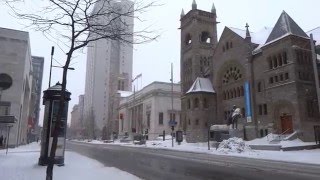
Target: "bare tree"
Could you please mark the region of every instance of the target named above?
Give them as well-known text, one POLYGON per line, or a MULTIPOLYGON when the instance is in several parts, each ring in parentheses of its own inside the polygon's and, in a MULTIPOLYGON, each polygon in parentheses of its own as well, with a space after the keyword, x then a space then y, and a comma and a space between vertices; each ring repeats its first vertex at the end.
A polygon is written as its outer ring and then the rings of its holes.
MULTIPOLYGON (((67 74, 70 63, 75 52, 85 47, 90 43, 102 39, 108 39, 130 44, 137 43, 143 43, 151 41, 158 37, 151 32, 145 29, 135 31, 129 30, 133 28, 133 24, 127 21, 128 18, 133 18, 140 21, 139 16, 137 16, 147 11, 150 7, 155 6, 155 2, 150 2, 146 3, 142 1, 135 1, 133 2, 126 0, 128 3, 120 5, 114 0, 49 0, 45 6, 37 12, 25 13, 15 6, 20 0, 8 0, 7 4, 12 10, 17 18, 30 21, 30 27, 33 27, 37 31, 41 31, 45 35, 61 42, 64 47, 59 46, 62 50, 65 49, 66 56, 65 63, 63 67, 63 75, 61 96, 57 118, 54 129, 54 135, 48 164, 46 174, 46 180, 53 180, 53 170, 55 154, 57 146, 58 136, 64 105, 65 95, 67 80, 67 74), (59 35, 59 37, 53 37, 59 35)), ((27 3, 27 0, 21 0, 20 3, 27 3)))

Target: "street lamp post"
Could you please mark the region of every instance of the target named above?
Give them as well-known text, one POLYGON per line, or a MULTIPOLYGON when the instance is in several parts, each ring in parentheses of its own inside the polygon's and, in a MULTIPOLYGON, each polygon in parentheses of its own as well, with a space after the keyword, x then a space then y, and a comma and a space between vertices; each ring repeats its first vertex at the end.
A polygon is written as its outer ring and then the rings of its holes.
POLYGON ((51 53, 51 58, 50 67, 49 80, 49 87, 47 88, 50 88, 51 84, 51 79, 52 67, 52 63, 54 52, 54 46, 52 46, 51 53))
MULTIPOLYGON (((54 52, 54 46, 52 46, 51 53, 51 59, 50 66, 49 81, 49 89, 51 85, 51 79, 52 71, 52 67, 61 68, 65 68, 62 66, 56 66, 52 65, 52 63, 54 52)), ((75 68, 71 67, 66 68, 70 70, 75 70, 75 68)))

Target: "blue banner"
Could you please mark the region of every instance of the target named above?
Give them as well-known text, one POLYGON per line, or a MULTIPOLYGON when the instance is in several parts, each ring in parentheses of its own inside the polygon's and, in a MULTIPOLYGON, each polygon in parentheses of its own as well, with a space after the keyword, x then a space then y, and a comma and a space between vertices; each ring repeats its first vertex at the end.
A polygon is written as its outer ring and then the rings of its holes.
POLYGON ((252 112, 251 109, 251 102, 250 93, 251 95, 250 90, 250 85, 248 81, 246 81, 244 85, 244 89, 245 101, 245 105, 247 120, 250 121, 251 121, 252 112))

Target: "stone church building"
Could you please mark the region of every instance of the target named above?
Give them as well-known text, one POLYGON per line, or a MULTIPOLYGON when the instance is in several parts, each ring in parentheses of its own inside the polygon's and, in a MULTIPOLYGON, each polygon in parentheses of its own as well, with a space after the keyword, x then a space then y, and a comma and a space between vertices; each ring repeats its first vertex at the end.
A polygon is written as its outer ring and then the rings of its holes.
POLYGON ((307 141, 314 140, 314 125, 320 125, 320 121, 315 78, 313 67, 310 39, 307 33, 302 30, 284 10, 273 28, 265 28, 257 32, 250 32, 248 24, 244 29, 225 27, 219 40, 217 40, 217 33, 216 8, 212 6, 211 12, 199 10, 195 1, 193 1, 192 10, 185 14, 183 9, 181 15, 181 58, 180 62, 181 74, 181 118, 183 122, 180 127, 186 132, 188 142, 206 141, 209 127, 214 124, 225 124, 233 105, 242 109, 242 116, 238 122, 238 126, 243 138, 250 140, 257 137, 262 137, 269 133, 286 134, 297 133, 298 137, 307 141))

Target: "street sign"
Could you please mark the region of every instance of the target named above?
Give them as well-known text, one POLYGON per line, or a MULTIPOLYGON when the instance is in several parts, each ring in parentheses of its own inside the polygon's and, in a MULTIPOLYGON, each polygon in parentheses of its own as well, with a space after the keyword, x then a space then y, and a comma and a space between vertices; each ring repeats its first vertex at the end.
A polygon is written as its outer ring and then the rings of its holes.
POLYGON ((176 126, 177 124, 178 123, 174 120, 169 120, 169 126, 176 126))

